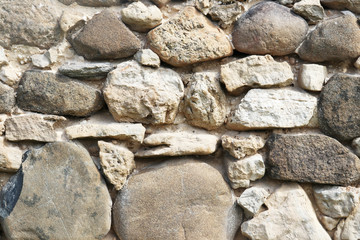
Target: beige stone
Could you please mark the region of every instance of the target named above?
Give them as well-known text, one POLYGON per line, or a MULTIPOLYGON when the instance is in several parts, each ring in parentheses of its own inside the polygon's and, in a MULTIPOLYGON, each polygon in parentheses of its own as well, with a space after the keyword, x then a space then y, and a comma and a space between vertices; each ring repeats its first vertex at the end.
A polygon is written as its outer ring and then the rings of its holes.
POLYGON ((321 91, 322 88, 324 83, 327 76, 327 68, 324 66, 316 64, 303 64, 300 69, 298 79, 299 86, 306 90, 315 91, 321 91))
POLYGON ((234 136, 225 134, 221 138, 222 143, 222 147, 226 150, 234 157, 238 159, 241 159, 247 156, 250 156, 256 154, 259 149, 263 148, 265 144, 265 140, 263 137, 252 134, 246 133, 242 133, 234 136))
POLYGON ((6 54, 5 56, 4 47, 3 49, 0 45, 0 67, 5 66, 3 65, 8 65, 8 60, 6 54))
POLYGON ((351 240, 360 239, 360 224, 359 226, 360 219, 360 204, 358 203, 354 210, 350 215, 350 216, 346 218, 343 228, 341 232, 341 238, 338 240, 351 240))
POLYGON ((360 69, 360 57, 355 61, 354 66, 358 69, 360 69))
POLYGON ((237 203, 244 209, 246 216, 251 217, 258 213, 261 207, 264 203, 266 199, 270 194, 270 192, 266 189, 261 187, 257 187, 255 186, 245 190, 237 200, 237 203))
POLYGON ((319 219, 326 230, 331 231, 334 229, 335 229, 338 224, 340 220, 339 218, 335 218, 329 217, 325 215, 322 215, 319 219))
POLYGON ((0 81, 1 81, 10 86, 14 86, 15 87, 19 82, 21 77, 22 71, 19 67, 13 64, 11 64, 1 67, 0 74, 0 81))
POLYGON ((315 24, 320 21, 324 18, 325 14, 324 10, 320 3, 320 0, 302 0, 300 1, 295 3, 292 8, 293 11, 308 20, 309 20, 309 23, 314 24, 315 24))
POLYGON ((160 67, 160 60, 159 56, 150 49, 140 49, 134 56, 135 60, 141 64, 141 65, 153 67, 157 68, 160 67))
POLYGON ((22 158, 23 152, 19 147, 6 141, 4 137, 0 137, 0 170, 2 171, 9 172, 13 172, 17 171, 20 167, 22 158))

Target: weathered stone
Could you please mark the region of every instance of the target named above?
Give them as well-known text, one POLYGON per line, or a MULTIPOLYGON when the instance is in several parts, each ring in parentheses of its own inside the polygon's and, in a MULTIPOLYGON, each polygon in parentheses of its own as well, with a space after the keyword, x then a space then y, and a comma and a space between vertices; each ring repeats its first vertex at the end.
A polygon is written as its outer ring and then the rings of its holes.
POLYGON ((263 204, 264 204, 265 200, 270 194, 266 189, 259 187, 252 187, 247 189, 246 189, 237 200, 237 202, 244 210, 246 215, 252 217, 256 214, 257 214, 263 204))
POLYGON ((301 0, 300 2, 296 2, 292 8, 293 11, 308 20, 309 20, 310 23, 315 24, 320 21, 324 18, 325 14, 324 10, 320 3, 320 0, 301 0))
POLYGON ((6 55, 5 54, 4 50, 0 45, 0 67, 5 66, 3 65, 8 65, 8 60, 6 55))
POLYGON ((358 69, 360 69, 360 57, 359 57, 354 64, 354 66, 358 69))
POLYGON ((132 30, 142 32, 146 32, 151 29, 161 24, 162 20, 162 14, 159 8, 155 6, 150 6, 148 7, 141 2, 133 2, 135 3, 131 3, 128 7, 122 9, 121 12, 121 17, 123 22, 129 26, 132 30))
POLYGON ((250 54, 261 54, 282 55, 286 55, 294 52, 297 47, 298 47, 305 37, 308 30, 308 25, 304 19, 292 13, 289 8, 283 6, 273 2, 265 1, 257 4, 252 7, 238 19, 234 28, 233 37, 233 43, 237 51, 250 54))
MULTIPOLYGON (((335 219, 324 215, 319 218, 319 219, 326 230, 331 231, 336 228, 336 227, 338 224, 340 220, 341 219, 335 219)), ((334 237, 333 239, 335 239, 334 237)))
POLYGON ((14 89, 0 82, 0 113, 10 113, 15 104, 15 94, 14 89))
POLYGON ((10 86, 15 87, 17 86, 19 82, 23 71, 17 66, 14 66, 14 64, 9 65, 11 64, 1 67, 0 74, 0 81, 10 86))
POLYGON ((355 154, 359 157, 360 157, 360 136, 359 138, 355 138, 352 142, 352 146, 355 154))
POLYGON ((88 123, 90 124, 81 124, 68 127, 65 130, 67 135, 69 139, 86 138, 111 138, 119 140, 128 140, 137 142, 142 143, 143 141, 146 129, 141 124, 121 123, 114 123, 94 124, 88 123))
POLYGON ((168 4, 171 0, 150 0, 159 7, 162 7, 168 4))
POLYGON ((330 217, 335 218, 344 218, 348 217, 355 207, 355 206, 359 201, 360 193, 360 189, 352 187, 328 186, 316 186, 312 189, 314 189, 314 195, 317 205, 322 213, 330 217))
POLYGON ((87 78, 91 79, 96 78, 105 78, 109 72, 116 68, 116 66, 110 63, 94 62, 67 62, 58 69, 59 72, 64 75, 75 78, 87 78))
POLYGON ((347 15, 334 18, 319 23, 313 31, 308 34, 306 38, 297 51, 301 59, 312 62, 337 61, 357 58, 360 54, 360 43, 358 40, 360 37, 360 29, 355 16, 347 15))
POLYGON ((250 180, 253 181, 257 180, 263 177, 265 173, 265 166, 263 158, 260 154, 255 154, 255 155, 247 157, 243 159, 235 161, 231 160, 227 160, 227 171, 228 177, 231 183, 232 188, 236 189, 242 187, 249 187, 249 184, 245 184, 250 182, 250 180))
POLYGON ((45 68, 50 66, 51 64, 50 60, 49 59, 46 55, 47 54, 36 54, 32 56, 31 55, 31 60, 33 65, 36 67, 41 68, 45 68))
POLYGON ((233 51, 230 43, 226 35, 222 30, 218 28, 208 19, 194 8, 195 7, 186 6, 182 11, 165 23, 149 32, 148 36, 150 47, 165 62, 178 67, 200 62, 212 60, 232 55, 233 51))
POLYGON ((298 78, 298 82, 300 86, 304 89, 312 91, 321 91, 322 88, 327 75, 327 69, 325 66, 314 64, 303 64, 300 69, 298 78))
POLYGON ((104 103, 101 92, 96 89, 70 78, 49 72, 33 71, 26 71, 21 79, 20 84, 17 90, 17 103, 19 107, 25 110, 50 114, 64 115, 83 116, 90 115, 103 107, 104 103))
POLYGON ((134 154, 126 148, 122 146, 118 146, 113 144, 102 141, 98 141, 98 145, 100 149, 99 156, 100 154, 100 163, 102 167, 104 173, 108 181, 114 185, 116 190, 120 190, 124 185, 128 175, 132 172, 135 167, 134 154))
POLYGON ((209 130, 218 128, 224 123, 226 115, 226 98, 225 94, 222 89, 219 82, 219 77, 217 73, 207 72, 203 72, 199 73, 196 73, 193 75, 185 96, 185 108, 184 113, 189 123, 192 125, 204 128, 209 130))
POLYGON ((267 161, 267 173, 272 177, 276 179, 324 184, 343 185, 347 185, 360 181, 360 160, 348 149, 334 139, 320 134, 312 134, 290 135, 275 134, 266 142, 269 150, 267 161))
POLYGON ((108 7, 118 5, 120 5, 121 1, 119 0, 58 0, 62 3, 66 5, 69 5, 76 2, 77 3, 80 5, 94 7, 108 7))
POLYGON ((13 44, 22 44, 32 46, 36 46, 40 48, 49 48, 60 40, 62 34, 58 22, 58 16, 56 16, 56 12, 52 5, 51 1, 43 0, 27 0, 16 2, 9 0, 0 0, 0 19, 3 19, 0 23, 0 45, 6 48, 10 48, 13 44))
POLYGON ((109 73, 103 91, 105 99, 111 113, 116 121, 123 121, 138 122, 156 124, 172 123, 175 119, 180 101, 184 95, 184 87, 180 77, 175 71, 165 68, 154 69, 142 66, 135 61, 128 61, 118 65, 117 68, 109 73))
POLYGON ((6 141, 4 137, 0 137, 0 169, 1 171, 10 172, 14 172, 18 170, 19 170, 21 163, 23 152, 19 147, 10 143, 6 141))
POLYGON ((341 240, 351 240, 360 239, 360 227, 359 223, 360 221, 360 204, 358 203, 356 207, 349 217, 346 218, 343 228, 341 232, 341 240))
POLYGON ((328 234, 323 228, 317 219, 316 215, 311 203, 304 190, 299 185, 294 183, 290 184, 284 184, 278 189, 266 200, 265 204, 269 209, 266 211, 262 212, 252 219, 243 223, 241 227, 242 234, 251 239, 274 240, 298 239, 307 240, 312 240, 316 239, 327 240, 332 240, 328 234))
POLYGON ((292 84, 294 75, 289 64, 286 62, 278 62, 273 59, 269 54, 264 56, 251 56, 228 63, 221 66, 221 79, 225 84, 227 90, 232 94, 238 94, 242 92, 246 87, 260 87, 265 88, 277 86, 278 87, 287 86, 292 84))
POLYGON ((0 136, 4 135, 5 129, 5 122, 8 116, 5 114, 0 114, 0 136))
POLYGON ((241 101, 238 107, 231 115, 228 120, 227 125, 228 128, 236 130, 256 129, 277 128, 290 128, 306 126, 308 124, 312 117, 317 104, 317 98, 305 92, 292 88, 284 88, 282 89, 251 89, 241 101))
POLYGON ((213 0, 195 0, 195 7, 201 12, 205 15, 209 14, 209 13, 211 9, 214 5, 215 4, 213 0))
POLYGON ((153 67, 157 68, 160 67, 160 60, 159 56, 150 49, 140 49, 134 56, 135 60, 141 64, 141 65, 153 67))
POLYGON ((219 138, 214 135, 203 133, 205 134, 194 133, 190 131, 186 132, 163 132, 155 133, 150 135, 144 139, 144 145, 147 147, 138 151, 134 156, 141 157, 168 156, 195 155, 207 155, 215 152, 219 138))
POLYGON ((2 219, 2 225, 7 239, 79 239, 83 240, 100 239, 105 236, 110 229, 111 221, 111 210, 112 202, 107 187, 96 168, 88 152, 82 147, 74 143, 58 142, 47 144, 41 148, 31 150, 25 154, 21 169, 5 186, 1 192, 1 205, 0 212, 2 219))
POLYGON ((360 2, 352 0, 321 0, 321 3, 325 6, 329 8, 331 8, 341 10, 347 9, 355 13, 360 13, 360 2))
POLYGON ((14 141, 31 140, 45 142, 53 142, 57 140, 57 136, 54 125, 60 121, 64 121, 67 118, 57 116, 34 114, 28 115, 23 115, 11 117, 6 119, 5 123, 6 131, 6 139, 9 141, 14 141))
POLYGON ((135 239, 165 239, 180 240, 185 239, 232 240, 241 221, 242 215, 235 203, 230 190, 220 173, 214 168, 203 162, 181 159, 177 161, 168 161, 130 176, 128 182, 118 194, 113 210, 114 228, 119 237, 124 240, 135 239))
POLYGON ((263 148, 265 144, 265 140, 261 137, 253 134, 241 134, 234 136, 228 135, 226 134, 221 137, 222 145, 222 147, 227 151, 234 157, 238 159, 241 159, 245 157, 255 155, 259 149, 263 148))
POLYGON ((209 12, 209 16, 210 15, 212 20, 221 22, 220 23, 221 27, 225 28, 229 26, 234 23, 237 19, 245 10, 244 6, 239 2, 235 2, 235 3, 223 5, 217 4, 212 7, 209 12))
POLYGON ((65 32, 66 33, 71 29, 76 26, 78 26, 84 23, 85 19, 87 19, 88 16, 82 11, 77 11, 76 9, 70 8, 68 8, 64 10, 59 21, 60 26, 64 33, 65 32))
POLYGON ((78 54, 89 60, 100 60, 124 58, 134 55, 140 48, 141 44, 139 39, 127 28, 113 11, 109 10, 104 10, 99 14, 95 15, 81 30, 69 35, 68 39, 76 52, 78 54))
POLYGON ((360 86, 360 75, 334 74, 324 87, 320 95, 318 106, 318 115, 320 128, 324 133, 339 139, 342 140, 351 140, 360 136, 360 99, 358 89, 360 86))

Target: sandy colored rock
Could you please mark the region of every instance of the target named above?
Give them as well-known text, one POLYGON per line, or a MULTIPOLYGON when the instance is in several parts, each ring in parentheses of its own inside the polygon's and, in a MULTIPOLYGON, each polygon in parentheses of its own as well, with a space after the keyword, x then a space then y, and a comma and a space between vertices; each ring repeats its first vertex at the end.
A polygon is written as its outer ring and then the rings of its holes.
POLYGON ((358 69, 360 69, 360 57, 355 61, 354 66, 358 69))
POLYGON ((219 127, 224 123, 226 115, 226 96, 222 89, 220 85, 218 73, 208 72, 202 72, 200 73, 195 73, 192 75, 190 84, 188 86, 187 92, 185 96, 185 108, 184 113, 189 124, 210 130, 215 129, 219 127))
POLYGON ((265 139, 261 137, 254 134, 251 134, 244 133, 233 136, 229 135, 226 134, 221 137, 222 145, 223 148, 227 151, 234 157, 238 159, 241 159, 246 157, 249 156, 255 155, 259 149, 263 148, 265 144, 265 139))
POLYGON ((303 64, 300 69, 298 77, 298 82, 300 86, 304 89, 312 91, 321 91, 323 87, 323 85, 327 76, 327 68, 324 66, 316 64, 303 64))
POLYGON ((185 239, 232 240, 241 221, 242 215, 235 203, 231 191, 221 175, 217 170, 206 163, 192 160, 182 159, 176 161, 167 161, 130 176, 128 182, 118 194, 113 210, 114 228, 119 237, 123 240, 136 239, 150 239, 157 240, 164 239, 181 240, 185 239))
POLYGON ((68 36, 68 39, 76 53, 84 57, 89 60, 103 60, 123 58, 134 55, 140 48, 141 44, 139 39, 127 28, 113 11, 109 10, 105 10, 96 15, 80 30, 68 36))
POLYGON ((116 121, 120 121, 139 122, 149 124, 157 124, 172 123, 177 115, 179 104, 184 95, 184 87, 180 76, 174 71, 170 69, 164 68, 155 69, 142 66, 135 61, 129 61, 118 64, 117 68, 109 73, 103 91, 105 99, 111 113, 116 121))
POLYGON ((14 65, 16 64, 11 64, 1 67, 0 72, 0 81, 12 87, 16 87, 18 84, 20 80, 22 72, 24 72, 17 66, 14 65))
POLYGON ((259 212, 259 211, 261 207, 264 203, 266 199, 270 194, 266 189, 259 187, 255 187, 257 186, 246 189, 237 200, 237 203, 244 209, 246 216, 248 216, 252 217, 259 212))
POLYGON ((355 13, 359 14, 360 12, 360 2, 359 2, 355 0, 321 0, 321 3, 325 6, 329 8, 337 9, 342 10, 347 9, 355 13))
POLYGON ((324 18, 325 14, 324 10, 320 3, 320 0, 302 0, 300 1, 295 3, 292 9, 295 13, 303 17, 308 20, 309 20, 309 23, 315 24, 320 21, 324 18))
POLYGON ((139 63, 144 66, 148 66, 157 68, 160 67, 160 60, 159 56, 150 49, 140 49, 134 56, 135 60, 139 63))
POLYGON ((100 157, 100 163, 102 167, 104 173, 109 182, 114 185, 116 190, 120 190, 123 186, 128 176, 135 168, 134 154, 125 147, 116 145, 102 141, 98 141, 98 145, 100 149, 99 155, 100 157))
POLYGON ((94 88, 75 80, 62 75, 58 75, 51 72, 33 71, 26 71, 21 80, 17 92, 17 104, 21 109, 30 111, 39 112, 47 114, 80 116, 87 116, 99 110, 103 107, 104 103, 101 92, 94 88))
POLYGON ((145 148, 139 150, 135 155, 137 157, 144 157, 167 156, 195 155, 207 155, 215 152, 216 151, 219 138, 217 136, 205 133, 194 133, 190 131, 186 131, 182 132, 164 132, 154 133, 145 138, 144 141, 145 148))
POLYGON ((290 9, 279 4, 269 1, 261 2, 253 6, 244 14, 236 22, 232 36, 234 46, 237 51, 249 54, 261 54, 282 55, 286 55, 294 52, 297 47, 298 47, 305 37, 308 30, 308 26, 305 20, 299 16, 291 13, 290 9))
MULTIPOLYGON (((19 147, 6 141, 4 137, 0 137, 0 170, 6 172, 16 172, 20 168, 23 152, 19 147)), ((3 185, 5 184, 0 184, 3 185)))
POLYGON ((261 213, 252 219, 243 223, 241 226, 241 230, 243 235, 251 239, 272 240, 282 240, 293 239, 312 240, 316 239, 327 240, 332 240, 328 234, 318 221, 310 200, 303 189, 298 184, 292 183, 284 183, 281 187, 274 192, 266 201, 265 204, 268 208, 268 210, 261 213))
POLYGON ((123 22, 129 26, 132 30, 142 32, 146 32, 151 29, 161 24, 162 20, 162 13, 158 7, 154 6, 149 6, 149 7, 145 5, 141 2, 135 2, 124 8, 121 11, 121 17, 123 22))
POLYGON ((0 136, 2 136, 4 134, 5 130, 5 122, 8 117, 6 114, 0 114, 0 136))
POLYGON ((228 92, 232 94, 236 94, 240 93, 248 87, 264 88, 275 87, 283 87, 292 84, 294 75, 289 64, 286 62, 278 62, 273 59, 269 54, 264 56, 251 56, 247 57, 222 65, 221 66, 221 80, 225 85, 228 92))
POLYGON ((219 21, 221 27, 225 28, 228 27, 235 22, 240 15, 245 11, 243 4, 239 2, 234 2, 236 3, 221 5, 223 4, 216 4, 210 9, 209 14, 211 17, 211 19, 215 21, 219 21))
POLYGON ((281 88, 279 89, 251 89, 241 101, 236 110, 232 112, 228 119, 227 126, 229 129, 238 130, 255 129, 278 128, 290 128, 306 126, 312 118, 317 105, 317 98, 303 91, 298 90, 294 88, 281 88))
POLYGON ((149 32, 148 36, 150 47, 154 52, 158 54, 162 61, 178 67, 205 61, 217 59, 232 55, 233 51, 230 43, 225 33, 220 29, 216 27, 213 23, 194 8, 195 7, 186 6, 182 11, 165 23, 149 32))
POLYGON ((69 77, 76 78, 87 78, 91 79, 95 78, 105 78, 109 72, 116 68, 116 66, 110 63, 96 62, 67 62, 58 69, 60 73, 69 77))
POLYGON ((6 55, 4 51, 4 48, 0 46, 0 67, 5 66, 3 65, 8 65, 8 60, 6 55))
POLYGON ((87 240, 103 238, 110 229, 111 219, 111 210, 112 202, 106 185, 96 168, 88 152, 79 145, 67 142, 49 143, 41 148, 31 150, 25 154, 21 170, 8 182, 1 192, 1 205, 0 212, 2 219, 1 223, 7 239, 64 239, 68 240, 73 239, 87 240))
POLYGON ((356 207, 349 217, 345 220, 343 228, 341 232, 341 240, 352 240, 359 239, 360 237, 360 228, 359 224, 360 220, 360 204, 358 203, 356 207))
POLYGON ((291 181, 317 183, 321 184, 342 185, 348 185, 353 183, 357 183, 360 179, 360 161, 358 157, 336 140, 327 136, 318 134, 302 134, 298 135, 280 134, 274 134, 267 140, 268 153, 267 162, 267 173, 272 177, 276 179, 291 181))
POLYGON ((86 138, 111 138, 119 140, 128 140, 137 142, 142 143, 143 141, 146 129, 139 123, 135 124, 129 123, 109 123, 99 124, 101 123, 95 124, 89 123, 87 124, 80 124, 71 126, 66 128, 65 131, 69 139, 86 138))
MULTIPOLYGON (((323 215, 319 218, 319 219, 322 224, 327 231, 331 231, 335 229, 337 226, 340 220, 341 219, 336 219, 323 215)), ((335 239, 334 237, 333 239, 335 239)))
POLYGON ((0 82, 0 113, 10 113, 15 104, 15 93, 14 89, 0 82))
POLYGON ((301 59, 312 62, 338 61, 357 58, 360 54, 360 43, 358 40, 360 37, 360 29, 355 16, 347 15, 329 19, 319 23, 313 31, 308 34, 306 38, 297 51, 301 59))

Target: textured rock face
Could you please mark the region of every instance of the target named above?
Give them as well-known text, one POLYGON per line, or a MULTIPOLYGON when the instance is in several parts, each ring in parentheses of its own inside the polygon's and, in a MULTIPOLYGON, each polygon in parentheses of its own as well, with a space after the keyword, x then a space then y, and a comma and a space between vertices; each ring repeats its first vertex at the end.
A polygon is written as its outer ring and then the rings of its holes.
POLYGON ((205 163, 191 160, 183 160, 176 161, 169 161, 160 165, 154 166, 130 177, 128 182, 118 194, 113 211, 115 231, 122 240, 134 239, 172 239, 176 240, 187 239, 232 240, 242 217, 241 213, 237 209, 228 186, 221 175, 217 170, 205 163))
POLYGON ((22 158, 23 151, 20 148, 15 145, 13 145, 6 141, 4 137, 0 137, 0 170, 6 172, 13 172, 17 171, 20 167, 22 158))
POLYGON ((14 89, 0 82, 0 113, 9 113, 14 106, 15 104, 15 94, 14 89))
POLYGON ((283 184, 280 188, 273 193, 266 201, 265 204, 268 208, 268 210, 261 213, 252 219, 243 223, 241 227, 242 234, 251 239, 272 240, 300 239, 305 240, 311 240, 315 239, 330 240, 331 238, 318 221, 311 203, 304 190, 297 184, 283 184))
POLYGON ((228 63, 221 66, 221 79, 225 84, 227 91, 232 94, 236 94, 241 92, 246 87, 261 87, 265 88, 272 87, 278 87, 287 86, 291 84, 293 80, 293 74, 291 68, 289 64, 285 62, 277 62, 269 55, 264 56, 251 56, 228 63))
POLYGON ((246 215, 249 216, 254 216, 259 211, 261 207, 264 203, 266 199, 270 194, 266 189, 259 187, 252 187, 247 189, 246 189, 237 200, 237 202, 244 210, 246 215))
POLYGON ((356 137, 360 136, 360 100, 358 88, 360 87, 360 75, 355 75, 337 74, 330 78, 330 79, 324 87, 320 95, 318 106, 318 114, 320 129, 325 133, 336 138, 343 140, 351 140, 356 137))
POLYGON ((204 16, 193 7, 187 6, 178 14, 167 22, 149 32, 148 36, 150 47, 153 51, 157 53, 163 61, 177 67, 183 66, 194 63, 212 60, 232 55, 232 47, 224 32, 215 26, 204 16))
POLYGON ((190 124, 196 126, 204 128, 209 130, 218 128, 224 123, 226 114, 226 97, 221 87, 219 82, 219 78, 217 73, 204 73, 197 73, 192 76, 191 82, 187 90, 185 97, 185 115, 190 124))
POLYGON ((307 125, 312 117, 317 104, 317 99, 310 94, 290 88, 284 88, 282 89, 253 89, 249 91, 241 101, 238 107, 230 116, 227 123, 228 128, 236 130, 255 129, 278 128, 286 128, 299 127, 307 125))
POLYGON ((17 103, 19 107, 25 110, 50 114, 64 115, 81 116, 87 116, 97 111, 103 107, 104 102, 100 91, 96 89, 61 75, 56 75, 50 72, 32 71, 28 71, 24 73, 17 91, 17 103))
POLYGON ((268 171, 267 172, 270 176, 277 179, 304 182, 339 185, 347 185, 360 181, 360 160, 344 146, 334 139, 326 136, 317 134, 299 135, 285 135, 275 134, 268 140, 267 145, 269 150, 268 157, 266 162, 268 171))
POLYGON ((134 56, 135 60, 144 66, 156 67, 156 68, 160 67, 160 60, 159 56, 150 49, 140 49, 134 56))
POLYGON ((342 9, 347 9, 352 11, 356 13, 360 13, 360 4, 358 1, 348 0, 321 0, 321 3, 325 6, 329 8, 337 9, 344 10, 342 9))
POLYGON ((110 63, 83 62, 85 63, 79 62, 68 62, 60 67, 58 70, 60 73, 69 77, 76 78, 105 78, 109 72, 116 68, 117 67, 110 63))
POLYGON ((82 56, 89 60, 96 60, 115 59, 128 57, 134 55, 140 47, 140 40, 124 25, 116 14, 109 10, 104 10, 99 14, 95 15, 83 28, 69 37, 67 37, 76 52, 82 56))
POLYGON ((285 55, 293 53, 303 40, 305 38, 308 28, 306 21, 300 17, 292 13, 288 8, 272 2, 266 1, 255 5, 251 8, 243 15, 238 19, 234 28, 233 37, 233 43, 237 51, 250 54, 260 54, 285 55))
POLYGON ((341 232, 341 240, 346 240, 359 239, 360 237, 360 228, 359 224, 360 220, 360 204, 357 204, 356 208, 355 209, 349 217, 345 220, 343 228, 341 232))
POLYGON ((350 15, 347 15, 327 20, 317 25, 315 29, 307 35, 307 37, 298 50, 298 53, 301 58, 308 61, 315 62, 332 61, 356 58, 360 55, 360 43, 358 40, 360 37, 360 29, 356 17, 350 15), (342 41, 347 38, 346 42, 342 41))
POLYGON ((298 82, 300 86, 304 89, 312 91, 321 91, 322 88, 326 77, 327 75, 327 68, 324 66, 316 64, 303 64, 301 67, 298 78, 298 82))
POLYGON ((1 208, 2 224, 7 239, 102 239, 110 229, 111 217, 111 199, 105 184, 92 161, 87 151, 83 148, 73 143, 57 143, 47 144, 41 148, 30 151, 24 157, 25 161, 22 165, 22 169, 2 190, 1 208))
POLYGON ((145 123, 157 124, 172 123, 175 119, 180 101, 184 95, 184 87, 180 77, 177 73, 172 70, 163 68, 155 69, 143 67, 134 61, 130 61, 119 64, 117 68, 109 73, 106 84, 103 91, 105 100, 114 119, 118 121, 135 121, 145 123))
POLYGON ((320 3, 320 0, 301 0, 300 2, 296 2, 293 7, 292 10, 296 13, 308 20, 309 20, 310 23, 315 23, 320 21, 324 18, 325 14, 324 10, 320 3))
POLYGON ((221 138, 222 143, 222 147, 226 150, 234 157, 238 159, 241 159, 247 156, 255 155, 259 149, 263 148, 265 144, 265 140, 262 137, 254 135, 248 134, 250 135, 236 135, 238 136, 223 135, 221 138))
POLYGON ((219 21, 221 27, 225 28, 229 26, 236 21, 240 14, 242 14, 245 10, 243 5, 239 2, 234 2, 236 3, 223 5, 217 4, 210 9, 209 14, 210 15, 212 20, 217 21, 219 21))

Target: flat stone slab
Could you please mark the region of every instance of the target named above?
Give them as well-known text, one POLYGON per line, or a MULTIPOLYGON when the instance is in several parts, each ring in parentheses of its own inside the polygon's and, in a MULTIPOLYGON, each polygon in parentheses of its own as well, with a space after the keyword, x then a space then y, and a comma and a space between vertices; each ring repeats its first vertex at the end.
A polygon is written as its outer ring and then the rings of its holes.
POLYGON ((96 62, 67 62, 58 69, 60 73, 69 77, 76 78, 105 78, 109 72, 116 68, 116 66, 110 63, 96 62))

